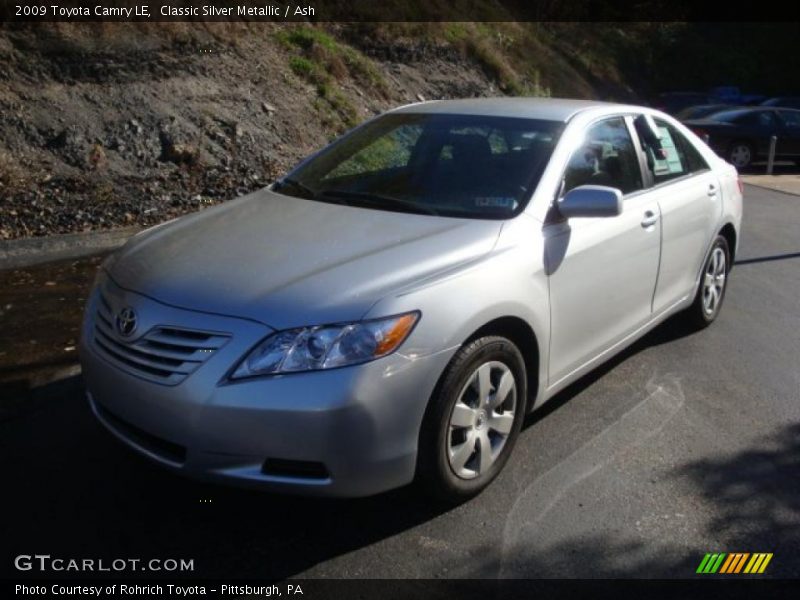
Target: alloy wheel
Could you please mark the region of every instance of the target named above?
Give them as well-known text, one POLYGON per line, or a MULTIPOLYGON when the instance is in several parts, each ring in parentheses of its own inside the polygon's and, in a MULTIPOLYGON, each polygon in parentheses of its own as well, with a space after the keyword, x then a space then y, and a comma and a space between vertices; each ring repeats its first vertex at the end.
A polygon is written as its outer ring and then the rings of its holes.
POLYGON ((472 479, 488 471, 500 455, 513 428, 515 411, 517 407, 517 384, 512 370, 502 362, 492 361, 481 365, 470 375, 453 408, 449 421, 448 446, 447 450, 450 467, 457 476, 463 479, 472 479))
POLYGON ((726 255, 724 249, 720 247, 716 247, 713 251, 709 261, 704 275, 703 290, 703 308, 706 315, 713 315, 717 310, 721 301, 727 275, 726 255))
POLYGON ((750 147, 745 144, 737 144, 731 149, 730 158, 732 164, 738 168, 743 168, 749 165, 752 159, 752 153, 750 147))

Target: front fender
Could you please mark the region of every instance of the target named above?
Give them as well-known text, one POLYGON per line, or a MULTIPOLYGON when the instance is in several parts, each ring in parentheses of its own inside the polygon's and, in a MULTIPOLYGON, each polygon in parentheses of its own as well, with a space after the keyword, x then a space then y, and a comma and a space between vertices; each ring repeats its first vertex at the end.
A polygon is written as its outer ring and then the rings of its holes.
POLYGON ((425 356, 444 351, 454 352, 480 328, 499 318, 512 317, 522 320, 531 327, 539 345, 539 392, 547 381, 547 363, 550 333, 550 313, 548 281, 544 268, 544 247, 541 236, 532 234, 542 227, 533 219, 526 217, 507 224, 495 249, 480 260, 454 273, 450 273, 438 279, 425 281, 417 287, 382 299, 369 310, 365 318, 372 318, 414 310, 422 311, 420 322, 398 351, 411 358, 425 356))

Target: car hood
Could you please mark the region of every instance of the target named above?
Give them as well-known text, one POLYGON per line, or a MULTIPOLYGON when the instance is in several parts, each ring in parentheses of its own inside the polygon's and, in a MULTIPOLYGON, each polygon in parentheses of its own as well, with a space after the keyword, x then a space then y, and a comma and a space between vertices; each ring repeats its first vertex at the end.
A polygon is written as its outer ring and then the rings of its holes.
POLYGON ((257 320, 276 329, 353 320, 363 317, 374 303, 391 293, 473 262, 492 250, 502 226, 502 221, 447 218, 344 206, 284 196, 265 189, 250 195, 148 230, 130 240, 114 257, 106 268, 116 284, 172 306, 257 320))

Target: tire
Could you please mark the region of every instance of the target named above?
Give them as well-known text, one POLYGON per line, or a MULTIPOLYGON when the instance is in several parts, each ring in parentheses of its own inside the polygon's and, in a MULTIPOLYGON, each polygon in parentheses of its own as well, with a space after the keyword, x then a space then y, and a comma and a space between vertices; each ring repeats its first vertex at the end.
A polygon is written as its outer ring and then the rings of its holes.
POLYGON ((755 159, 755 147, 749 142, 741 140, 734 142, 729 146, 726 159, 739 170, 747 169, 755 159))
POLYGON ((517 438, 526 412, 527 380, 524 360, 518 348, 508 338, 488 336, 471 341, 461 348, 450 362, 434 392, 425 414, 420 434, 417 465, 417 483, 436 498, 447 503, 458 503, 477 495, 491 483, 507 462, 517 438))
POLYGON ((693 303, 687 310, 686 315, 691 325, 698 329, 708 327, 718 316, 723 304, 728 281, 728 275, 730 271, 730 251, 727 240, 722 235, 718 235, 715 240, 704 263, 699 286, 693 303))

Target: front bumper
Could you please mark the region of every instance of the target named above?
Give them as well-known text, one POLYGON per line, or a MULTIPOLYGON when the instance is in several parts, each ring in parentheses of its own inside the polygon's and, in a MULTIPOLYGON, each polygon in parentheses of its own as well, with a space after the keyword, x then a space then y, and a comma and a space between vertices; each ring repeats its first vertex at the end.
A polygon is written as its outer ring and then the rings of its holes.
POLYGON ((423 357, 410 358, 398 353, 358 366, 229 382, 225 378, 229 370, 254 344, 272 331, 266 326, 250 321, 174 308, 117 287, 109 279, 102 283, 105 296, 115 309, 128 305, 155 324, 230 332, 230 341, 178 385, 164 385, 142 378, 108 359, 94 341, 94 322, 99 295, 96 290, 88 302, 80 350, 90 407, 102 424, 129 446, 163 466, 190 477, 293 493, 354 497, 374 494, 409 483, 414 478, 418 435, 427 402, 453 351, 445 351, 423 357), (292 465, 316 467, 309 470, 292 471, 292 465), (264 465, 283 464, 278 473, 264 465))

